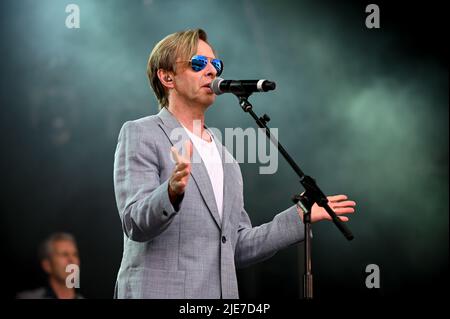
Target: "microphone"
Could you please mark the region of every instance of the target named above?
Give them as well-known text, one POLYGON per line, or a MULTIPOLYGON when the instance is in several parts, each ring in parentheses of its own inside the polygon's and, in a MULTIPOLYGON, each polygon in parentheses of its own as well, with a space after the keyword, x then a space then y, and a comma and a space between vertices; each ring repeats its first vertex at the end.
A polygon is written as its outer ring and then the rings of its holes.
POLYGON ((219 77, 218 77, 212 81, 210 85, 211 90, 217 95, 225 93, 242 94, 250 94, 254 92, 264 92, 276 89, 276 83, 274 82, 263 79, 259 80, 225 80, 219 77))

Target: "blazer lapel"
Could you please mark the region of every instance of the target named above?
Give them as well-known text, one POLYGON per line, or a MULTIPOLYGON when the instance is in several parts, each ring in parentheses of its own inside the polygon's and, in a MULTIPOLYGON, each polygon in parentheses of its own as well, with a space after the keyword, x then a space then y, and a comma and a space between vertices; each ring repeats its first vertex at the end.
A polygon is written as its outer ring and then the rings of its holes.
POLYGON ((235 185, 237 182, 235 176, 234 158, 232 156, 221 142, 215 139, 217 148, 218 148, 222 160, 223 172, 223 198, 222 221, 222 229, 226 229, 231 214, 231 210, 236 189, 235 185))
MULTIPOLYGON (((191 165, 191 175, 199 190, 201 195, 218 227, 221 228, 221 223, 211 182, 204 163, 194 145, 193 146, 193 157, 194 161, 191 165)), ((158 115, 164 124, 159 126, 162 128, 172 145, 178 144, 190 139, 185 130, 177 120, 166 108, 162 108, 158 115), (177 129, 178 131, 173 134, 173 129, 177 129)), ((225 170, 224 172, 224 186, 225 184, 225 170)), ((224 202, 225 200, 225 194, 224 196, 224 202)))

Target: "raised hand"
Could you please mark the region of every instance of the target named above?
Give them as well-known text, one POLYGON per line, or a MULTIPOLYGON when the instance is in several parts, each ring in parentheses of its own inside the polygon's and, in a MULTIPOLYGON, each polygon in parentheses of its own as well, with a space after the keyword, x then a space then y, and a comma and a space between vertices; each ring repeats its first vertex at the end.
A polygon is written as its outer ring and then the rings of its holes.
POLYGON ((169 197, 173 205, 176 203, 177 197, 181 196, 184 192, 188 182, 189 177, 191 170, 191 163, 192 151, 193 147, 190 140, 185 142, 185 147, 186 151, 187 151, 185 155, 180 155, 175 147, 171 147, 171 151, 174 159, 176 163, 174 170, 169 180, 169 197))

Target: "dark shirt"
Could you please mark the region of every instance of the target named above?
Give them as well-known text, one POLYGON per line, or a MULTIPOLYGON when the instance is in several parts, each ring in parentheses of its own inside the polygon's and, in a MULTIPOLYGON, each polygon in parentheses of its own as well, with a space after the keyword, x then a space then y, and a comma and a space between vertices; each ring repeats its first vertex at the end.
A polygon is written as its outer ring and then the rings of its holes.
MULTIPOLYGON (((17 294, 16 299, 58 299, 57 296, 53 290, 49 285, 46 285, 46 286, 38 288, 37 289, 24 291, 17 294)), ((74 300, 75 299, 85 299, 82 295, 77 292, 76 292, 74 300)))

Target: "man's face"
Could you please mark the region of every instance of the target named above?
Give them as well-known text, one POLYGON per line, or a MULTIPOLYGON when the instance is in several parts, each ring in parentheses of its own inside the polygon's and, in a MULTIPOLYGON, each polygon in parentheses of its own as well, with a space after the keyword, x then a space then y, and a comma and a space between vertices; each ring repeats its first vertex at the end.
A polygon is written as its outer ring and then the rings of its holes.
POLYGON ((71 241, 67 240, 60 240, 52 243, 52 250, 50 254, 49 258, 43 260, 42 265, 44 269, 49 275, 53 277, 57 280, 61 282, 65 282, 66 277, 71 273, 66 273, 66 266, 70 264, 74 264, 79 265, 79 261, 78 252, 76 245, 71 241))
MULTIPOLYGON (((206 108, 215 102, 215 95, 209 87, 209 85, 218 73, 209 60, 207 67, 202 70, 195 72, 191 67, 189 63, 177 63, 177 73, 174 77, 174 89, 172 92, 175 103, 184 103, 185 105, 200 106, 206 108)), ((207 43, 202 40, 199 40, 196 54, 205 56, 211 58, 215 58, 212 48, 207 43)))

